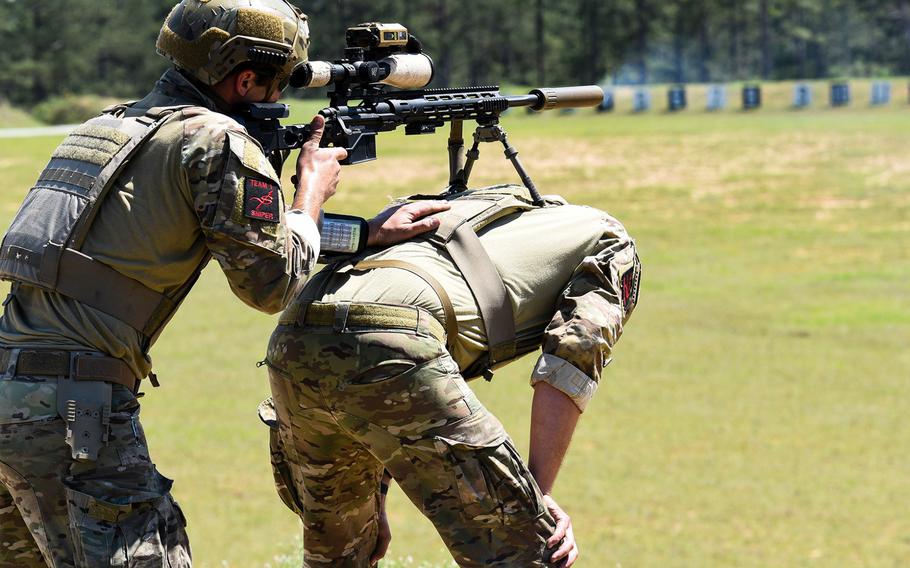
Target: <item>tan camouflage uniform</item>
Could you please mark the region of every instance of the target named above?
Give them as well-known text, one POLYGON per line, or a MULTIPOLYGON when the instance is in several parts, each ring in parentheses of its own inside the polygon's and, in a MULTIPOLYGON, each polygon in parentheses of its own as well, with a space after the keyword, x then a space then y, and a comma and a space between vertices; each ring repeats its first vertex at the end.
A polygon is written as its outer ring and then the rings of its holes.
MULTIPOLYGON (((269 343, 267 358, 277 416, 277 436, 273 436, 273 454, 281 497, 303 518, 305 566, 366 566, 377 538, 378 486, 385 467, 416 506, 431 520, 460 566, 547 566, 545 543, 555 524, 542 502, 540 491, 499 421, 480 403, 460 373, 485 354, 486 335, 470 290, 452 262, 424 239, 418 239, 373 252, 366 260, 404 260, 419 265, 440 283, 454 303, 459 335, 450 352, 440 340, 444 313, 438 296, 425 280, 402 268, 347 269, 343 266, 318 274, 286 310, 269 343), (413 322, 403 315, 395 326, 350 324, 355 309, 376 310, 376 306, 413 312, 413 322)), ((595 391, 603 369, 637 300, 640 268, 633 241, 616 219, 592 208, 564 205, 532 210, 502 219, 480 232, 480 240, 501 275, 513 304, 519 344, 543 346, 543 352, 533 373, 531 382, 545 381, 569 395, 582 412, 595 391)))
MULTIPOLYGON (((278 177, 258 146, 236 122, 217 112, 217 106, 177 71, 168 71, 150 95, 133 107, 139 111, 157 106, 193 105, 162 127, 130 161, 102 206, 83 249, 109 266, 165 295, 175 294, 210 256, 217 260, 236 295, 253 308, 272 313, 282 308, 285 298, 312 267, 318 252, 318 234, 312 221, 296 229, 282 219, 301 216, 285 212, 278 177), (273 221, 248 216, 255 207, 245 202, 245 184, 251 180, 278 193, 272 196, 273 221)), ((113 385, 111 436, 96 462, 76 462, 64 440, 64 423, 57 415, 57 385, 55 377, 14 375, 7 370, 0 377, 0 567, 190 566, 190 555, 182 515, 169 493, 172 482, 158 473, 151 460, 139 420, 139 404, 134 395, 121 385, 113 385)), ((10 298, 0 322, 0 347, 99 351, 126 361, 138 376, 145 376, 152 366, 142 337, 124 322, 61 295, 21 285, 10 298)))

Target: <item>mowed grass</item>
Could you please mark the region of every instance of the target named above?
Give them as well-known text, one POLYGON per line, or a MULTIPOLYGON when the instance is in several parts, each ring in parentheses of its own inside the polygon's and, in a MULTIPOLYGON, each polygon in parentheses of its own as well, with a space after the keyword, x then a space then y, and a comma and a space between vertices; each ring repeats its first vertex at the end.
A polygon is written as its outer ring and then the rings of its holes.
MULTIPOLYGON (((503 124, 542 191, 607 210, 623 220, 637 241, 644 266, 642 298, 595 399, 583 417, 554 494, 573 518, 582 554, 581 566, 902 566, 910 556, 910 426, 907 415, 910 392, 910 251, 910 109, 896 102, 889 107, 796 112, 784 110, 597 115, 589 111, 533 117, 513 112, 503 124)), ((198 566, 289 566, 297 563, 299 523, 279 502, 271 486, 266 431, 256 418, 255 405, 269 393, 264 370, 255 368, 275 320, 242 307, 215 268, 209 268, 153 352, 162 385, 144 399, 143 421, 160 470, 177 481, 173 492, 186 511, 198 566)), ((392 196, 440 190, 446 180, 445 134, 424 137, 380 136, 378 161, 344 169, 342 185, 328 209, 367 216, 392 196)), ((526 452, 531 391, 526 381, 532 356, 473 386, 526 452)), ((434 531, 400 492, 393 490, 390 501, 395 566, 444 565, 449 559, 434 531)), ((1 215, 8 220, 58 139, 0 140, 1 215)), ((475 185, 517 180, 498 147, 488 146, 474 172, 475 185)))

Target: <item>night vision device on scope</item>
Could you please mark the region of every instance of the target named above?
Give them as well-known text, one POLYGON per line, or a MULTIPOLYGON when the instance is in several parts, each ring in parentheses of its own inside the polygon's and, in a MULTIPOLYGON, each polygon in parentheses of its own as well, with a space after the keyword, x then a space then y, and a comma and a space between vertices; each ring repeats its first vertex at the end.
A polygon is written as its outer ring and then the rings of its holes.
POLYGON ((387 24, 372 22, 350 27, 346 33, 346 46, 343 59, 334 62, 310 61, 298 67, 290 78, 290 85, 295 88, 316 88, 330 85, 360 87, 371 85, 386 85, 401 89, 421 89, 433 81, 434 65, 432 59, 422 52, 421 43, 400 24, 387 24))

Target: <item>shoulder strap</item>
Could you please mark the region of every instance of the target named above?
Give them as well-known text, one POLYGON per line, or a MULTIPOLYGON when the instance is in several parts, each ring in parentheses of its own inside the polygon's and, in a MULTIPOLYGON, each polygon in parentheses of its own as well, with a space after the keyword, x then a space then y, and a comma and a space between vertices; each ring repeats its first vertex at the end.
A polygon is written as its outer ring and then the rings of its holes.
POLYGON ((123 130, 130 136, 130 140, 119 150, 97 176, 87 196, 90 204, 80 216, 69 240, 65 245, 70 248, 80 249, 97 214, 104 199, 113 185, 111 182, 119 175, 130 159, 143 144, 149 138, 182 107, 151 108, 144 116, 128 121, 123 121, 123 130))
POLYGON ((445 246, 446 250, 461 273, 473 294, 485 327, 489 347, 490 365, 512 358, 516 352, 515 337, 515 326, 512 302, 499 273, 486 251, 472 226, 466 223, 462 223, 445 246))
POLYGON ((453 200, 453 205, 460 200, 456 209, 442 216, 441 225, 430 238, 431 242, 445 249, 465 280, 477 304, 486 332, 489 349, 489 367, 512 358, 516 355, 516 336, 513 306, 501 276, 480 241, 477 232, 494 221, 510 214, 535 207, 508 194, 491 194, 472 198, 453 200))

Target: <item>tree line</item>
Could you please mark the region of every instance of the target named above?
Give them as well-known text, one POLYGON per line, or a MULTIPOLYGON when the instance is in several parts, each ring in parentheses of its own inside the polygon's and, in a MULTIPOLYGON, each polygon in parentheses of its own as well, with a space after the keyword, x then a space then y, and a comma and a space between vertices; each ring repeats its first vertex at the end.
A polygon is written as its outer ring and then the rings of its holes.
MULTIPOLYGON (((630 84, 826 78, 830 77, 910 75, 910 0, 565 0, 545 2, 541 0, 294 0, 310 17, 312 59, 338 59, 343 52, 345 27, 366 21, 394 21, 406 25, 438 65, 434 86, 494 84, 549 85, 610 82, 630 84)), ((160 26, 175 0, 0 0, 0 98, 25 107, 59 95, 89 93, 120 97, 140 97, 168 65, 155 51, 154 44, 160 26)))

